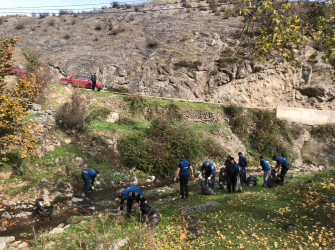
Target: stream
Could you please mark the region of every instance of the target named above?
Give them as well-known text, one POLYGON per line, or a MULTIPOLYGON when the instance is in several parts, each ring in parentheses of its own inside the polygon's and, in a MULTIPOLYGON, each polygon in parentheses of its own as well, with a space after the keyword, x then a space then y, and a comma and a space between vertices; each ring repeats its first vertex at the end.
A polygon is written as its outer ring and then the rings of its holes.
MULTIPOLYGON (((73 197, 66 199, 56 199, 54 202, 54 208, 53 213, 50 217, 42 218, 34 217, 35 207, 20 209, 15 209, 11 206, 6 206, 6 212, 13 214, 17 214, 21 212, 32 212, 32 216, 12 219, 8 219, 7 230, 0 232, 0 236, 15 236, 15 240, 19 240, 31 243, 35 234, 38 234, 50 231, 62 223, 67 224, 67 219, 73 216, 88 216, 93 215, 94 212, 101 212, 106 210, 117 209, 118 207, 115 200, 117 197, 117 191, 123 188, 127 188, 129 186, 121 186, 95 191, 91 194, 89 199, 80 196, 82 190, 76 190, 74 197, 82 199, 82 201, 74 202, 70 202, 73 197)), ((174 183, 170 180, 139 184, 145 196, 151 205, 159 202, 166 198, 173 199, 179 198, 179 183, 174 183)), ((197 184, 197 181, 190 181, 189 183, 190 191, 200 190, 197 184)))

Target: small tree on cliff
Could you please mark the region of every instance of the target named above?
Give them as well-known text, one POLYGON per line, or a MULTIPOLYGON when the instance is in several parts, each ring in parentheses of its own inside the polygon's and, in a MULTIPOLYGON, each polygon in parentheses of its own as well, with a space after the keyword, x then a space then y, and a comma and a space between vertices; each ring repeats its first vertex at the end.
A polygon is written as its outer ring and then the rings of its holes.
POLYGON ((249 0, 241 0, 241 6, 240 13, 244 18, 244 23, 243 34, 250 35, 251 39, 249 41, 254 41, 255 57, 264 61, 266 60, 275 61, 283 59, 289 61, 298 62, 298 58, 299 50, 309 43, 314 43, 315 47, 323 52, 322 58, 327 62, 331 64, 333 71, 333 80, 335 81, 334 75, 335 71, 335 0, 317 1, 296 1, 292 2, 284 0, 263 0, 259 1, 249 0))
POLYGON ((0 40, 0 157, 1 157, 0 161, 6 161, 6 156, 13 153, 17 154, 22 158, 26 157, 28 153, 32 151, 35 145, 35 139, 33 134, 34 126, 32 122, 22 119, 29 113, 29 104, 33 102, 38 96, 41 87, 41 83, 37 83, 35 77, 31 75, 26 75, 20 79, 16 84, 9 86, 10 85, 3 80, 7 72, 2 69, 10 66, 10 61, 13 56, 13 49, 18 40, 16 37, 8 38, 8 37, 0 40))

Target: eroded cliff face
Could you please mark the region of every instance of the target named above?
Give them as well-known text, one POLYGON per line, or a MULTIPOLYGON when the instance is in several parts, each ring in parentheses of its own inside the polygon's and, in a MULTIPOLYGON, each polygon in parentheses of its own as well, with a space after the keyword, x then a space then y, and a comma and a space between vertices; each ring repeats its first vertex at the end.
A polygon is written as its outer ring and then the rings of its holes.
MULTIPOLYGON (((52 70, 54 82, 59 82, 59 77, 97 72, 99 81, 108 86, 128 88, 129 92, 147 95, 209 101, 225 104, 236 104, 248 107, 273 107, 280 105, 334 110, 335 92, 329 74, 329 66, 322 62, 320 53, 311 48, 301 51, 301 66, 295 67, 282 63, 276 65, 256 63, 246 56, 251 48, 246 42, 237 40, 235 35, 242 27, 241 18, 225 14, 230 12, 231 5, 223 4, 219 10, 214 11, 204 2, 192 2, 188 5, 174 2, 154 1, 128 8, 99 10, 86 13, 56 17, 49 16, 45 18, 18 16, 5 17, 4 21, 0 26, 0 37, 17 35, 20 39, 20 46, 28 46, 38 51, 42 59, 52 70), (313 62, 308 61, 312 56, 313 62), (240 53, 231 53, 238 50, 240 53)), ((21 55, 16 57, 16 63, 25 64, 21 55)))

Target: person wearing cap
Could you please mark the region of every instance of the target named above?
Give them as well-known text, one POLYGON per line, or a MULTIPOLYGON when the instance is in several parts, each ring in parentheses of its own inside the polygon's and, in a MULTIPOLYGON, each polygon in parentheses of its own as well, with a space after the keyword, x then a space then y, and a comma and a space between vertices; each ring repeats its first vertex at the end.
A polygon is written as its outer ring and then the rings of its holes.
POLYGON ((265 160, 263 156, 260 156, 260 164, 262 168, 263 174, 263 181, 264 179, 262 187, 266 187, 267 185, 267 181, 270 170, 270 166, 268 162, 265 160))
POLYGON ((120 211, 123 211, 123 205, 125 200, 127 200, 127 213, 126 215, 128 218, 131 214, 133 201, 135 200, 139 203, 147 203, 147 201, 144 197, 143 193, 139 187, 137 186, 131 186, 126 189, 123 190, 118 196, 120 200, 120 211))
POLYGON ((280 185, 284 185, 284 179, 287 172, 289 168, 289 165, 287 161, 284 157, 280 156, 273 156, 273 160, 276 161, 276 166, 275 168, 278 174, 280 170, 280 172, 279 176, 278 176, 280 180, 280 185))
POLYGON ((212 181, 212 190, 215 191, 215 181, 216 167, 213 162, 209 161, 204 161, 202 167, 201 166, 201 171, 205 170, 205 178, 212 181))
POLYGON ((179 174, 180 187, 181 199, 188 198, 188 185, 189 173, 191 169, 191 178, 194 179, 194 174, 193 169, 191 165, 186 159, 184 156, 185 155, 182 155, 178 166, 174 180, 176 182, 178 176, 179 174))
POLYGON ((83 180, 84 180, 84 186, 85 184, 84 192, 86 196, 92 189, 93 189, 95 177, 96 177, 98 173, 99 175, 99 171, 96 171, 92 169, 86 169, 82 171, 81 175, 83 180))
POLYGON ((96 73, 94 73, 91 78, 92 84, 92 88, 93 92, 96 86, 96 82, 97 78, 96 73))

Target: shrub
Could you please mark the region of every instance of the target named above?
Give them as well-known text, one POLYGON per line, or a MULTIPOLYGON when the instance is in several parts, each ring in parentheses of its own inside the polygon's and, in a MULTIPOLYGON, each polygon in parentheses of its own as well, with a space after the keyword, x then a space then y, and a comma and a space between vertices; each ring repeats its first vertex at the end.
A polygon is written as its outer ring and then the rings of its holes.
POLYGON ((179 159, 182 154, 191 161, 194 162, 201 160, 206 156, 213 157, 220 157, 224 155, 223 150, 216 147, 214 149, 209 150, 212 146, 213 143, 211 139, 203 139, 201 134, 199 134, 188 128, 182 124, 175 124, 169 120, 157 119, 152 121, 152 123, 146 134, 139 134, 126 136, 122 137, 118 144, 118 148, 124 164, 129 168, 134 167, 142 171, 147 172, 161 176, 167 176, 172 174, 175 172, 179 159))
POLYGON ((62 105, 56 113, 55 120, 56 118, 56 123, 60 128, 68 130, 76 130, 81 131, 84 129, 85 123, 87 120, 87 109, 86 111, 87 102, 86 98, 81 97, 78 93, 79 92, 75 92, 71 97, 69 101, 62 105))
POLYGON ((111 3, 113 9, 114 8, 120 8, 120 6, 119 2, 115 1, 111 3))
POLYGON ((169 120, 176 121, 180 121, 182 119, 183 115, 180 109, 176 104, 172 103, 167 106, 167 115, 169 120))
POLYGON ((40 55, 35 51, 32 49, 28 47, 22 47, 21 50, 22 55, 23 55, 27 62, 27 63, 26 67, 29 72, 36 72, 42 65, 42 63, 40 59, 40 55))
POLYGON ((110 86, 106 89, 109 91, 114 92, 125 93, 129 93, 129 92, 128 88, 121 86, 118 87, 110 86))
POLYGON ((108 116, 111 112, 111 109, 104 107, 94 107, 90 112, 89 116, 91 120, 106 120, 108 116))
POLYGON ((143 97, 137 96, 133 96, 125 99, 127 102, 129 106, 130 112, 134 113, 138 113, 144 111, 146 101, 143 97))
POLYGON ((199 61, 190 62, 190 61, 183 60, 181 61, 180 61, 174 64, 174 68, 175 70, 181 68, 187 68, 191 70, 192 69, 194 70, 199 69, 197 68, 203 64, 199 61))
POLYGON ((96 31, 101 31, 102 29, 101 25, 99 24, 100 25, 96 25, 95 28, 96 31))
POLYGON ((49 20, 48 23, 49 26, 53 26, 55 23, 55 21, 53 20, 49 20))
POLYGON ((333 140, 335 137, 335 124, 328 124, 324 125, 318 126, 312 128, 311 131, 311 135, 325 141, 329 140, 333 140))
POLYGON ((289 142, 291 142, 293 136, 286 123, 276 118, 274 113, 268 111, 252 110, 245 110, 239 107, 233 105, 225 108, 225 112, 230 118, 229 122, 233 131, 245 144, 251 148, 255 156, 263 155, 270 158, 275 154, 284 155, 288 158, 291 158, 289 142))
POLYGON ((66 34, 63 38, 66 40, 70 39, 70 35, 66 34))
POLYGON ((49 13, 40 13, 39 16, 40 19, 47 18, 45 17, 49 16, 49 13))
POLYGON ((159 43, 156 41, 150 41, 147 43, 147 47, 151 49, 154 49, 159 47, 159 43))
POLYGON ((59 11, 59 16, 66 15, 70 14, 71 13, 67 10, 62 9, 60 10, 59 11))
POLYGON ((24 24, 17 24, 15 28, 18 30, 20 30, 24 29, 24 24))

